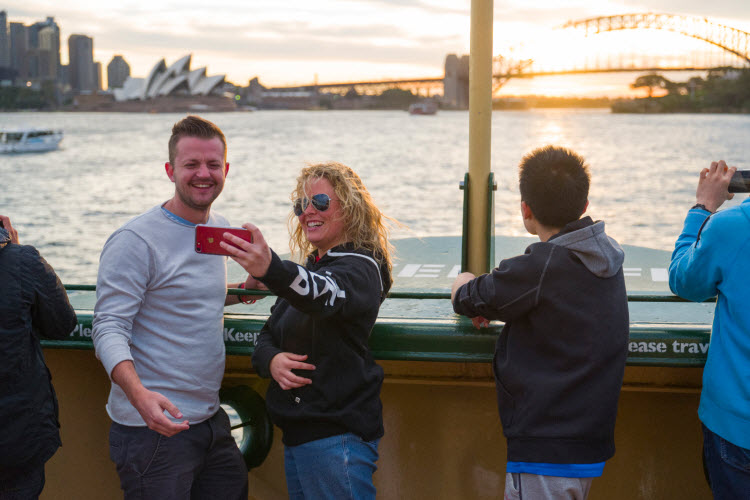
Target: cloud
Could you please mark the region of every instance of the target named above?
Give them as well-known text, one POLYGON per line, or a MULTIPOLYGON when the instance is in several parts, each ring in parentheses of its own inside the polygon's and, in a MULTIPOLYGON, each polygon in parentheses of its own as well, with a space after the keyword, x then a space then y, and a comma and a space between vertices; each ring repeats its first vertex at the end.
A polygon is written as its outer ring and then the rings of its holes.
MULTIPOLYGON (((175 33, 157 33, 150 31, 135 31, 123 28, 110 30, 105 38, 108 45, 116 45, 118 40, 129 40, 128 51, 152 50, 158 48, 186 47, 185 52, 197 53, 203 51, 217 52, 248 60, 286 60, 290 61, 307 59, 320 60, 352 60, 384 63, 423 62, 426 58, 431 59, 443 57, 445 53, 455 50, 455 43, 450 39, 427 37, 416 38, 410 45, 392 43, 374 47, 366 38, 356 37, 360 30, 355 27, 339 27, 339 36, 332 36, 315 28, 309 30, 277 28, 275 32, 285 35, 280 37, 257 36, 250 33, 244 28, 228 28, 221 32, 202 36, 198 39, 190 35, 175 33), (227 44, 228 39, 232 40, 232 44, 227 44)), ((365 30, 370 37, 393 35, 389 27, 370 26, 365 30)))
POLYGON ((283 21, 279 20, 229 24, 216 24, 214 19, 202 20, 192 17, 177 29, 164 26, 134 25, 126 20, 113 17, 104 30, 96 36, 96 46, 102 50, 119 53, 154 52, 182 47, 196 55, 220 52, 224 57, 253 62, 260 61, 354 61, 372 63, 414 64, 418 65, 435 64, 442 66, 442 61, 446 53, 460 51, 463 45, 463 35, 453 32, 435 34, 428 32, 412 32, 399 25, 363 20, 355 24, 342 22, 325 25, 309 21, 293 20, 283 21))
POLYGON ((621 0, 624 6, 632 8, 633 11, 646 11, 660 13, 690 15, 712 19, 719 18, 738 19, 746 21, 750 20, 750 3, 746 0, 722 0, 719 2, 707 2, 703 0, 667 0, 649 1, 647 5, 641 0, 621 0))
POLYGON ((386 5, 390 8, 410 8, 419 9, 428 12, 439 14, 449 14, 470 15, 470 1, 466 0, 438 3, 421 0, 363 0, 365 3, 386 5), (456 4, 464 3, 464 7, 456 7, 456 4))
POLYGON ((392 25, 380 24, 346 25, 318 26, 303 22, 277 22, 249 25, 241 27, 248 33, 255 33, 262 34, 267 33, 280 36, 302 36, 312 39, 322 39, 341 40, 343 45, 355 39, 390 38, 399 38, 407 40, 412 37, 406 31, 397 26, 392 25))

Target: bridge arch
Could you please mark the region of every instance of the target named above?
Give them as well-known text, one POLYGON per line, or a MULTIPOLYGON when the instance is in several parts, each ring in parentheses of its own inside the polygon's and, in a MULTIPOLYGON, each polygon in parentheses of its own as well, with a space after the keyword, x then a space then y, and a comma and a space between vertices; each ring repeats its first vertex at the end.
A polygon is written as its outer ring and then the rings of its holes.
POLYGON ((652 29, 669 31, 700 40, 716 46, 741 58, 750 64, 750 33, 734 28, 713 22, 705 18, 690 16, 653 13, 638 13, 599 17, 595 17, 576 21, 570 21, 561 27, 565 29, 585 29, 586 35, 612 31, 631 29, 652 29))

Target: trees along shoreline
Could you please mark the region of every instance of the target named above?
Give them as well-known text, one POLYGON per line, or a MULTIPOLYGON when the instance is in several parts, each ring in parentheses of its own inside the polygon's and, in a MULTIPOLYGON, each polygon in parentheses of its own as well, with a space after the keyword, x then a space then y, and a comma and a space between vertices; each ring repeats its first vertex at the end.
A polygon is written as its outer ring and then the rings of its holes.
POLYGON ((750 70, 738 70, 730 68, 719 68, 709 71, 705 79, 700 77, 693 77, 685 82, 674 82, 657 73, 639 76, 631 85, 631 89, 646 88, 650 97, 631 99, 621 99, 613 102, 611 108, 613 113, 750 113, 750 70), (657 97, 653 97, 655 89, 666 94, 657 97))

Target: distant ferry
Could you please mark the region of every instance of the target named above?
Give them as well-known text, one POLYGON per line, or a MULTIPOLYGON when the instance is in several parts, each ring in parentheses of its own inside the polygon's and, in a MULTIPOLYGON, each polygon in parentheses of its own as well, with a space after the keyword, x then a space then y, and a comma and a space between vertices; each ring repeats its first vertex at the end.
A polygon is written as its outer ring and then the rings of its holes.
POLYGON ((433 101, 425 100, 410 105, 408 110, 410 115, 431 115, 436 114, 438 109, 437 104, 433 101))
POLYGON ((26 128, 27 129, 5 130, 0 130, 0 153, 16 153, 43 152, 57 149, 63 138, 63 132, 59 130, 48 129, 26 128))

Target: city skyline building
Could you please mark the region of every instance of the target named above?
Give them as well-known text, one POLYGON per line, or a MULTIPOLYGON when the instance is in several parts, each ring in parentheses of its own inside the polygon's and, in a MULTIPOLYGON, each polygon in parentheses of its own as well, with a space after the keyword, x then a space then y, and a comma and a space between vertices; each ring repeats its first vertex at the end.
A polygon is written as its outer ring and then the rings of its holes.
POLYGON ((7 18, 7 14, 5 10, 0 10, 0 67, 10 68, 10 45, 7 18))
POLYGON ((39 52, 47 52, 45 64, 40 64, 38 70, 39 78, 58 81, 59 67, 59 30, 51 26, 46 26, 38 32, 39 52))
POLYGON ((96 75, 93 57, 93 39, 85 35, 77 34, 73 34, 68 38, 69 60, 69 72, 71 89, 75 92, 94 92, 96 89, 96 75))
POLYGON ((448 54, 445 59, 444 72, 444 83, 443 102, 449 106, 459 109, 467 109, 469 104, 469 66, 470 60, 469 55, 464 55, 460 57, 454 54, 448 54))
POLYGON ((122 88, 125 81, 130 75, 130 67, 129 65, 122 55, 114 55, 112 59, 107 66, 107 86, 109 89, 122 88))
POLYGON ((49 51, 48 55, 41 56, 40 61, 43 60, 42 67, 34 68, 29 63, 29 73, 34 73, 41 76, 37 78, 48 79, 56 79, 59 73, 60 57, 60 29, 53 16, 48 16, 45 20, 34 23, 28 27, 27 31, 28 35, 28 49, 36 49, 49 51))
POLYGON ((26 74, 25 78, 33 82, 38 82, 44 80, 51 80, 52 78, 49 74, 49 70, 52 65, 52 59, 50 51, 37 48, 26 50, 25 56, 26 62, 26 74))
POLYGON ((17 22, 11 22, 9 26, 10 37, 10 67, 18 72, 18 79, 25 79, 27 74, 27 67, 25 55, 28 48, 28 32, 27 28, 23 23, 17 22))
POLYGON ((95 86, 94 91, 99 92, 102 88, 102 65, 100 62, 94 61, 94 80, 95 86))
POLYGON ((39 88, 47 82, 54 82, 58 104, 65 92, 84 93, 96 93, 101 89, 103 81, 102 68, 94 60, 93 38, 80 34, 71 35, 68 39, 68 56, 69 64, 63 66, 61 55, 60 27, 51 15, 43 20, 27 25, 22 22, 9 22, 6 10, 1 10, 0 15, 0 66, 10 68, 2 73, 15 85, 21 85, 39 88), (7 50, 7 58, 3 59, 4 50, 7 50), (7 64, 2 64, 7 59, 7 64))
POLYGON ((51 27, 59 33, 59 27, 55 21, 54 22, 54 17, 49 16, 45 20, 34 23, 28 27, 29 33, 29 48, 39 48, 39 32, 43 29, 47 27, 51 27))

